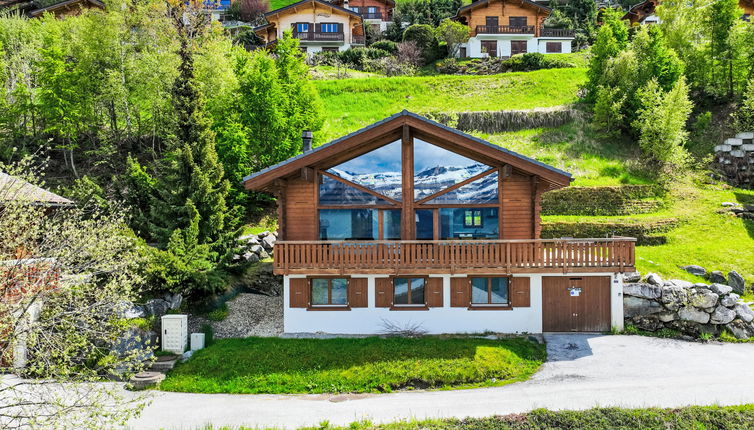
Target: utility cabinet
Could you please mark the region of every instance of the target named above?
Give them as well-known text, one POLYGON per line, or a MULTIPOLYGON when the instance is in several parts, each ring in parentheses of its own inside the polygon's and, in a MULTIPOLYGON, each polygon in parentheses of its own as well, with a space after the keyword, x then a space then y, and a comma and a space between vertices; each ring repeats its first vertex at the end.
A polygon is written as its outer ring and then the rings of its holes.
POLYGON ((162 334, 161 335, 161 342, 162 350, 171 352, 177 354, 183 354, 187 347, 188 341, 188 320, 187 315, 176 315, 164 315, 161 319, 162 334))

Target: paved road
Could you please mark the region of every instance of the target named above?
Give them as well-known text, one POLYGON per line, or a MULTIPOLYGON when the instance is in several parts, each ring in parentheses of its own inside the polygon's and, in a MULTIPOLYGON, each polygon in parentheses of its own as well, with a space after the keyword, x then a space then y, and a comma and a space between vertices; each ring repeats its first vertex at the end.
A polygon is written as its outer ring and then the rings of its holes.
POLYGON ((375 422, 388 422, 402 419, 436 417, 475 417, 524 412, 537 408, 560 409, 583 409, 600 406, 645 407, 676 407, 688 405, 726 405, 754 403, 754 344, 702 344, 634 336, 569 335, 547 335, 549 360, 530 381, 501 387, 448 391, 406 392, 391 394, 336 396, 332 395, 212 395, 157 392, 140 418, 131 422, 133 429, 175 429, 196 430, 205 425, 295 428, 306 425, 316 425, 325 419, 337 426, 367 418, 375 422))

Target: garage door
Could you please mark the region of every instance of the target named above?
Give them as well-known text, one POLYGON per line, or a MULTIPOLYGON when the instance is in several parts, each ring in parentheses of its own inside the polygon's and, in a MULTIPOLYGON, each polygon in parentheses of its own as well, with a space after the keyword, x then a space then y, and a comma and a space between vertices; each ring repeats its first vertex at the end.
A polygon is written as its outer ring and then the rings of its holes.
POLYGON ((543 332, 598 332, 609 331, 611 327, 610 302, 610 277, 543 277, 543 332))

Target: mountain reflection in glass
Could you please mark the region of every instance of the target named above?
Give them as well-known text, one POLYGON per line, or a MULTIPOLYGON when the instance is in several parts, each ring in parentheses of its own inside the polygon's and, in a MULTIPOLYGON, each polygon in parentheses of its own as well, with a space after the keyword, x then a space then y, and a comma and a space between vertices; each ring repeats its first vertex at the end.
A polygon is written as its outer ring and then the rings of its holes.
POLYGON ((477 204, 498 203, 498 173, 494 172, 477 180, 446 193, 428 201, 427 204, 477 204))
POLYGON ((374 191, 395 200, 400 200, 402 192, 401 153, 401 141, 397 140, 391 143, 361 155, 327 170, 327 172, 374 191))
POLYGON ((414 139, 414 196, 417 201, 490 169, 492 167, 419 139, 414 139))
POLYGON ((357 189, 344 183, 321 174, 321 182, 319 186, 319 201, 320 205, 346 206, 347 205, 389 205, 390 203, 385 200, 366 192, 357 189))

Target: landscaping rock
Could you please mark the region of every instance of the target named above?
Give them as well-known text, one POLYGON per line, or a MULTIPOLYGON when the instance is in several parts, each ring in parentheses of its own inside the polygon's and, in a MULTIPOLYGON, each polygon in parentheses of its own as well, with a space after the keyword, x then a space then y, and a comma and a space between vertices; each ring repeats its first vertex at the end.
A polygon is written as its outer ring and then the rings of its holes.
POLYGON ((264 252, 264 248, 262 245, 258 244, 255 244, 249 247, 249 251, 253 253, 258 254, 262 252, 264 252))
POLYGON ((707 324, 710 320, 710 316, 707 312, 699 310, 693 307, 684 307, 679 309, 678 316, 680 320, 693 322, 701 324, 707 324))
POLYGON ((656 299, 662 297, 662 288, 656 285, 645 283, 634 283, 632 284, 625 284, 623 288, 623 294, 631 296, 649 299, 656 299))
POLYGON ((710 290, 715 293, 719 296, 722 296, 730 294, 733 290, 732 287, 722 284, 714 283, 709 286, 710 290))
POLYGON ((659 286, 663 286, 663 282, 662 278, 658 275, 654 273, 649 273, 646 278, 646 282, 650 284, 659 286))
POLYGON ((163 298, 167 303, 170 310, 176 310, 181 306, 183 298, 180 293, 167 293, 163 298))
POLYGON ((256 263, 260 261, 260 259, 259 255, 254 253, 249 252, 243 255, 245 261, 246 261, 250 263, 256 263))
POLYGON ((689 296, 689 304, 694 307, 706 309, 715 307, 717 304, 719 298, 718 295, 708 290, 697 290, 692 292, 689 296))
POLYGON ((189 350, 189 351, 184 352, 181 356, 180 360, 182 363, 188 361, 192 356, 194 352, 193 350, 189 350))
POLYGON ((662 287, 662 294, 660 301, 668 310, 675 311, 688 304, 689 297, 688 296, 689 290, 681 287, 673 286, 662 287))
POLYGON ((740 298, 741 297, 734 293, 731 293, 726 296, 721 297, 720 302, 721 305, 731 308, 735 306, 740 298))
POLYGON ((653 332, 663 328, 665 324, 655 315, 651 315, 647 316, 639 316, 632 319, 633 325, 642 330, 653 331, 653 332))
POLYGON ((153 333, 134 327, 129 327, 112 345, 111 350, 117 355, 121 357, 126 357, 135 354, 137 359, 144 361, 152 359, 153 355, 151 348, 153 345, 152 341, 153 333))
POLYGON ((742 303, 738 303, 734 307, 737 317, 744 321, 744 322, 749 323, 754 320, 754 311, 747 305, 742 303))
POLYGON ((727 280, 723 273, 720 271, 714 271, 709 274, 708 278, 711 283, 726 284, 727 284, 727 280))
POLYGON ((122 314, 125 319, 143 318, 147 316, 145 309, 141 306, 131 303, 126 305, 125 309, 122 314))
POLYGON ((723 202, 722 201, 721 206, 726 207, 734 207, 738 206, 738 203, 732 202, 723 202))
POLYGON ((270 233, 269 231, 265 231, 261 233, 260 233, 257 235, 260 240, 270 235, 270 233))
POLYGON ((641 274, 638 272, 632 272, 628 273, 624 273, 623 276, 623 281, 626 283, 635 283, 640 281, 641 279, 641 274))
POLYGON ((754 329, 750 324, 743 321, 739 319, 737 319, 732 322, 726 325, 726 327, 737 339, 742 340, 751 338, 754 334, 754 329))
POLYGON ((706 269, 700 266, 696 265, 689 265, 687 266, 682 266, 681 268, 687 272, 694 275, 701 276, 705 276, 707 273, 706 269))
POLYGON ((262 259, 266 259, 270 258, 270 254, 266 251, 264 249, 260 251, 258 255, 259 255, 260 260, 262 259))
POLYGON ((662 306, 655 301, 637 297, 627 296, 624 299, 624 317, 629 318, 640 316, 644 316, 662 312, 663 310, 662 306))
POLYGON ((262 244, 266 250, 272 250, 277 239, 274 235, 268 235, 262 239, 262 244))
POLYGON ((671 280, 665 282, 665 285, 673 285, 684 288, 689 288, 696 285, 688 281, 682 280, 671 280))
POLYGON ((657 316, 659 320, 660 321, 665 323, 673 321, 677 319, 677 315, 675 312, 665 311, 660 313, 657 316))
POLYGON ((256 235, 247 235, 239 237, 238 241, 241 242, 248 244, 248 245, 259 244, 259 240, 256 235))
POLYGON ((728 284, 732 287, 734 292, 740 295, 744 294, 746 285, 743 277, 734 270, 728 273, 728 284))
POLYGON ((718 306, 712 313, 710 317, 710 324, 727 324, 734 320, 737 314, 736 311, 727 308, 723 306, 718 306))
POLYGON ((144 308, 146 312, 150 316, 160 317, 165 315, 170 308, 168 302, 162 299, 151 299, 145 303, 144 308))

